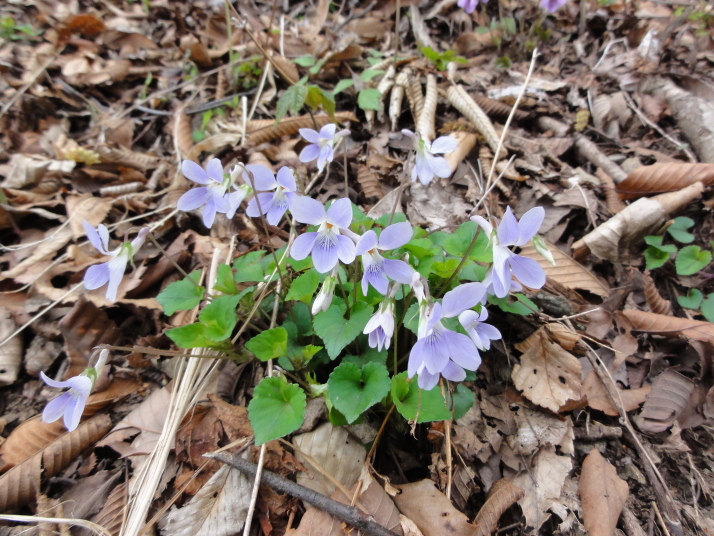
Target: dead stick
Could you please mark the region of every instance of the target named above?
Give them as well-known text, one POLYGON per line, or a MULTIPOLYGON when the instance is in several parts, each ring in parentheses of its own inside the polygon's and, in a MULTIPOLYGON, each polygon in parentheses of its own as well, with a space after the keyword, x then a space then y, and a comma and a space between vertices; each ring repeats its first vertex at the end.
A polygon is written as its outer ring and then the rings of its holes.
MULTIPOLYGON (((263 470, 261 477, 261 481, 276 490, 301 499, 371 536, 397 536, 396 534, 376 522, 369 516, 355 508, 336 501, 269 471, 263 470)), ((205 453, 204 457, 215 459, 251 476, 255 477, 258 465, 227 453, 205 453)))

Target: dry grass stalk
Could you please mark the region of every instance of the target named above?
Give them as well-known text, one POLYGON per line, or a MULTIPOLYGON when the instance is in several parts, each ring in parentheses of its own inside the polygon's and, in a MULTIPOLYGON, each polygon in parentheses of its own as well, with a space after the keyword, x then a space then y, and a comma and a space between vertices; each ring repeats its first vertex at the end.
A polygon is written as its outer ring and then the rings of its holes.
MULTIPOLYGON (((492 123, 486 114, 466 91, 461 85, 451 85, 447 91, 447 96, 451 104, 464 115, 467 119, 471 121, 477 129, 484 137, 489 146, 495 154, 498 150, 499 138, 492 123)), ((504 148, 501 153, 501 158, 505 158, 507 154, 504 148)))

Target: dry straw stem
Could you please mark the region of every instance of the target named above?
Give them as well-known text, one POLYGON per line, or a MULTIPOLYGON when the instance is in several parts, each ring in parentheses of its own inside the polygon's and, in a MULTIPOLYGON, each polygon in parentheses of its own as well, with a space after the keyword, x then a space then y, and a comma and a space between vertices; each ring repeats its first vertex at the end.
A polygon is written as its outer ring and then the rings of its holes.
POLYGON ((406 87, 408 83, 408 76, 406 72, 402 71, 396 77, 390 96, 389 110, 388 111, 392 131, 396 130, 399 117, 401 113, 401 110, 406 87))
POLYGON ((690 203, 701 196, 704 187, 701 182, 697 182, 680 191, 662 194, 652 198, 641 198, 596 228, 573 245, 574 256, 576 260, 586 257, 588 253, 592 253, 598 257, 614 262, 618 262, 621 249, 632 243, 637 242, 645 235, 662 222, 668 214, 690 203))
MULTIPOLYGON (((495 154, 498 152, 499 142, 499 138, 492 123, 486 114, 470 96, 461 85, 451 85, 447 91, 447 97, 450 103, 469 120, 484 137, 489 146, 495 154)), ((505 149, 501 154, 501 158, 507 157, 505 149)))
POLYGON ((428 73, 426 81, 426 93, 418 122, 416 126, 418 134, 424 139, 431 141, 435 136, 435 119, 437 100, 437 94, 436 79, 434 75, 428 73))
MULTIPOLYGON (((217 354, 202 348, 192 349, 190 358, 181 357, 177 365, 174 380, 175 387, 172 392, 168 414, 158 442, 139 472, 132 480, 133 484, 129 490, 128 510, 126 520, 121 529, 120 536, 138 536, 144 526, 146 516, 162 478, 169 452, 174 446, 178 428, 186 413, 193 407, 220 360, 209 358, 217 354)), ((216 279, 220 251, 217 247, 213 253, 212 262, 206 287, 210 297, 214 294, 213 289, 216 279)))

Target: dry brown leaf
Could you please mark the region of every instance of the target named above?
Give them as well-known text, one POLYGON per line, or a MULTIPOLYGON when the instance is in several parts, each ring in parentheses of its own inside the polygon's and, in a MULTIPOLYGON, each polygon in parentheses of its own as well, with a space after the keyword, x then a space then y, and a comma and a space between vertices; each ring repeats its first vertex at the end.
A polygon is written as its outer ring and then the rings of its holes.
MULTIPOLYGON (((127 503, 126 501, 128 493, 126 483, 122 482, 115 487, 109 495, 105 503, 99 512, 92 520, 94 522, 105 528, 113 536, 118 536, 122 524, 127 503)), ((90 536, 87 532, 84 536, 90 536)))
POLYGON ((174 119, 172 127, 173 141, 181 156, 186 157, 191 151, 194 145, 190 119, 185 112, 185 108, 182 106, 175 110, 174 115, 174 119))
MULTIPOLYGON (((258 145, 285 136, 289 136, 297 133, 300 128, 315 128, 315 123, 318 128, 334 121, 327 115, 318 115, 314 116, 314 120, 309 114, 295 117, 285 118, 277 125, 274 120, 253 120, 248 122, 246 127, 247 133, 247 140, 250 145, 258 145)), ((357 117, 351 112, 337 112, 335 115, 335 121, 342 123, 347 121, 358 122, 357 117)))
POLYGON ((557 455, 553 446, 547 446, 540 449, 531 462, 530 471, 523 471, 513 479, 512 483, 525 491, 524 496, 518 502, 522 509, 528 525, 532 527, 537 531, 550 516, 548 512, 553 502, 559 500, 565 480, 572 468, 572 459, 568 456, 561 456, 557 455))
POLYGON ((103 162, 115 164, 132 168, 140 171, 143 173, 151 169, 157 168, 161 162, 161 158, 149 154, 136 152, 124 147, 115 147, 105 144, 100 144, 96 151, 101 157, 103 162))
POLYGON ((479 511, 474 522, 476 529, 474 536, 489 536, 497 530, 498 526, 498 521, 505 511, 518 501, 522 499, 525 493, 523 489, 515 485, 509 479, 501 479, 493 484, 486 501, 479 511))
MULTIPOLYGON (((606 388, 595 371, 590 371, 583 382, 582 389, 583 394, 587 399, 587 405, 591 408, 601 411, 607 415, 614 416, 619 416, 620 414, 617 408, 612 401, 606 388)), ((650 392, 650 385, 645 385, 637 389, 619 389, 623 407, 625 411, 632 411, 640 407, 650 392)))
POLYGON ((583 259, 590 252, 600 258, 618 262, 621 249, 626 248, 635 243, 639 243, 644 236, 662 223, 668 214, 692 202, 700 196, 704 187, 701 182, 696 182, 682 190, 660 195, 653 198, 643 198, 638 200, 600 225, 584 237, 573 244, 574 258, 583 259))
POLYGON ((106 415, 99 415, 79 425, 77 429, 61 436, 51 443, 47 447, 0 477, 0 512, 5 512, 23 505, 33 500, 38 492, 41 479, 54 476, 65 468, 84 451, 94 445, 111 428, 111 419, 106 415))
POLYGON ((512 372, 512 378, 517 389, 521 390, 526 398, 539 405, 557 413, 560 407, 564 405, 567 400, 579 399, 581 395, 581 366, 577 358, 568 352, 559 344, 552 341, 545 326, 537 331, 524 341, 514 346, 523 353, 520 365, 515 365, 512 372))
POLYGON ((368 197, 376 197, 380 199, 384 197, 379 181, 374 173, 365 165, 358 165, 357 170, 357 179, 361 186, 364 194, 368 197))
POLYGON ((555 267, 538 253, 531 243, 522 248, 520 255, 530 258, 536 261, 544 271, 548 279, 554 280, 568 288, 584 290, 588 291, 599 296, 608 296, 610 291, 592 271, 585 268, 571 257, 563 252, 554 245, 546 242, 548 248, 553 256, 555 263, 555 267))
POLYGON ((455 132, 450 134, 450 137, 455 138, 458 143, 457 148, 453 151, 448 153, 444 156, 452 172, 453 173, 461 162, 462 162, 475 146, 477 141, 477 135, 469 132, 455 132))
POLYGON ((311 432, 294 436, 293 443, 297 447, 295 455, 299 462, 308 468, 308 472, 301 472, 297 474, 297 483, 330 497, 336 488, 332 480, 337 480, 344 488, 349 488, 356 482, 360 475, 361 469, 366 457, 366 452, 360 443, 353 439, 343 427, 335 427, 327 421, 311 432), (317 463, 321 467, 315 468, 310 461, 317 463))
POLYGON ((668 369, 654 379, 650 393, 647 397, 642 411, 636 420, 639 428, 644 432, 657 433, 664 431, 673 425, 679 415, 687 405, 691 396, 695 389, 695 383, 673 369, 668 369))
MULTIPOLYGON (((506 120, 513 110, 513 106, 509 105, 498 100, 492 99, 481 95, 477 95, 472 97, 479 106, 488 116, 495 117, 506 120)), ((517 109, 514 113, 513 117, 516 121, 527 119, 530 115, 527 111, 517 109)))
POLYGON ((426 479, 419 482, 396 486, 402 492, 394 497, 394 501, 401 512, 413 522, 425 536, 443 536, 447 534, 457 534, 461 536, 471 536, 475 533, 476 527, 468 522, 468 518, 454 507, 449 500, 435 485, 431 480, 426 479))
POLYGON ((528 457, 540 447, 549 444, 560 448, 561 452, 565 454, 573 454, 574 450, 573 442, 574 436, 572 420, 568 417, 561 419, 541 411, 535 411, 521 406, 515 415, 515 419, 518 427, 516 434, 507 437, 507 442, 513 451, 521 456, 528 457))
POLYGON ((699 321, 689 319, 679 318, 631 309, 627 309, 622 312, 630 320, 634 326, 634 330, 644 332, 661 334, 676 337, 682 336, 699 341, 714 343, 714 324, 709 322, 699 321))
POLYGON ((602 184, 602 188, 605 196, 607 207, 611 214, 616 214, 626 208, 626 206, 617 193, 614 181, 605 171, 598 167, 595 174, 602 184))
POLYGON ((421 115, 424 104, 424 97, 420 80, 418 75, 414 75, 410 69, 405 69, 404 73, 407 73, 407 82, 405 87, 405 91, 409 105, 415 124, 417 123, 419 118, 421 115))
MULTIPOLYGON (((451 104, 469 120, 473 123, 476 128, 483 136, 495 155, 496 154, 499 142, 499 138, 492 123, 486 114, 479 106, 476 102, 467 92, 463 86, 459 85, 451 85, 447 91, 447 96, 451 104)), ((507 157, 505 148, 502 147, 499 159, 507 157)))
POLYGON ((620 514, 629 494, 629 489, 627 483, 617 475, 615 468, 603 457, 597 449, 592 449, 583 462, 579 486, 579 493, 582 499, 584 525, 591 536, 613 536, 620 514))
MULTIPOLYGON (((2 455, 3 468, 7 469, 13 466, 18 465, 45 448, 56 439, 67 432, 61 420, 50 423, 43 422, 40 414, 24 422, 14 429, 8 438, 0 447, 0 455, 2 455)), ((82 416, 84 420, 94 415, 103 408, 123 398, 136 391, 142 385, 137 380, 125 379, 116 379, 110 383, 108 389, 100 392, 91 394, 88 399, 82 416)))
POLYGON ((193 146, 186 157, 189 160, 199 161, 198 160, 202 152, 214 153, 225 147, 235 145, 241 140, 241 134, 226 132, 224 133, 220 133, 207 137, 193 146))
POLYGON ((436 79, 434 75, 428 73, 426 81, 426 91, 422 108, 417 125, 417 132, 423 139, 432 140, 435 136, 435 119, 437 99, 436 79))
POLYGON ((3 272, 0 276, 2 279, 9 278, 15 278, 25 274, 43 263, 49 264, 49 259, 55 256, 58 250, 66 245, 72 238, 72 231, 67 227, 58 227, 50 229, 46 232, 43 240, 32 248, 32 253, 26 258, 12 268, 3 272))
MULTIPOLYGON (((16 381, 21 367, 23 354, 23 338, 21 334, 17 334, 8 340, 4 345, 0 346, 0 385, 9 385, 16 381)), ((17 329, 17 325, 8 311, 4 308, 0 308, 0 341, 3 341, 17 329)))
POLYGON ((88 221, 94 227, 103 222, 106 216, 111 209, 112 205, 111 201, 101 198, 95 197, 91 194, 87 193, 80 196, 71 196, 66 199, 67 212, 71 217, 69 224, 75 239, 82 238, 86 236, 83 225, 84 220, 88 221))
POLYGON ((654 313, 664 315, 672 315, 672 311, 671 302, 662 298, 658 291, 648 269, 643 274, 643 284, 646 301, 650 309, 654 313))
POLYGON ((658 163, 650 166, 641 166, 629 173, 626 179, 617 186, 617 190, 622 199, 628 199, 666 192, 678 191, 694 183, 699 182, 706 186, 714 185, 714 163, 658 163))

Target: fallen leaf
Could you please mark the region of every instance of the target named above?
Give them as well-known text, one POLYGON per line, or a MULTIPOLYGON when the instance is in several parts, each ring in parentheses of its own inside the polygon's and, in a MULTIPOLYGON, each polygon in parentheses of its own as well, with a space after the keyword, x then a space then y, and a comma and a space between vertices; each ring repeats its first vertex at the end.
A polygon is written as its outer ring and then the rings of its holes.
POLYGON ((628 199, 647 195, 680 190, 696 182, 700 182, 706 186, 714 185, 714 163, 681 163, 659 163, 648 166, 641 166, 629 173, 626 179, 617 185, 616 189, 622 199, 628 199))
POLYGON ((486 501, 479 511, 474 522, 476 529, 474 536, 489 536, 497 530, 498 526, 498 521, 505 511, 518 501, 522 499, 525 493, 523 489, 513 484, 513 482, 507 479, 501 479, 493 484, 486 501))
POLYGON ((584 526, 589 532, 590 536, 614 536, 618 519, 629 494, 629 489, 627 483, 617 475, 615 468, 603 457, 597 449, 592 449, 583 462, 579 486, 579 492, 582 499, 584 526))
POLYGON ((627 309, 622 312, 633 324, 636 331, 651 333, 655 333, 675 337, 683 336, 695 340, 714 343, 714 325, 713 323, 669 316, 631 309, 627 309))
POLYGON ((695 383, 673 369, 668 369, 657 376, 653 381, 651 391, 647 397, 642 411, 636 420, 637 425, 643 432, 656 433, 662 432, 672 426, 679 415, 687 405, 691 396, 695 389, 695 383))
MULTIPOLYGON (((17 379, 22 362, 23 352, 23 338, 20 333, 7 340, 0 348, 0 385, 8 385, 14 383, 17 379)), ((9 312, 4 308, 0 308, 0 341, 6 341, 4 340, 18 328, 9 312)))
MULTIPOLYGON (((595 409, 611 416, 619 416, 619 412, 617 408, 613 403, 605 387, 596 372, 591 370, 587 375, 582 385, 582 390, 583 394, 587 399, 587 404, 590 408, 595 409)), ((650 391, 650 385, 646 385, 636 389, 618 389, 624 410, 628 412, 637 409, 645 400, 650 391)))
POLYGON ((517 389, 523 392, 524 396, 533 402, 552 411, 557 413, 567 400, 579 399, 581 395, 581 366, 577 358, 568 352, 559 344, 551 340, 545 328, 541 328, 526 340, 514 346, 523 353, 520 359, 520 365, 515 365, 512 372, 512 378, 517 389))

